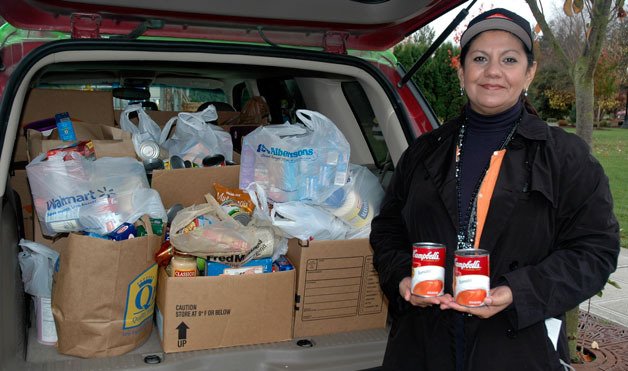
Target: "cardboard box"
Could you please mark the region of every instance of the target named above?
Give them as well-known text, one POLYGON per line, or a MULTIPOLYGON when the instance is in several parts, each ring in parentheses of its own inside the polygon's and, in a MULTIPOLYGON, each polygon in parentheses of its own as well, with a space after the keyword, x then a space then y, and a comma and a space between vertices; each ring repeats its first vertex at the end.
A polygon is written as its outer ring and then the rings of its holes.
POLYGON ((163 267, 160 271, 157 292, 157 325, 163 349, 168 353, 282 341, 292 339, 292 333, 295 280, 295 271, 289 271, 247 275, 182 278, 168 277, 163 267))
MULTIPOLYGON (((295 271, 291 271, 231 276, 205 276, 190 278, 168 277, 164 269, 160 269, 157 293, 157 324, 164 351, 168 353, 291 340, 294 317, 295 271)), ((195 168, 157 171, 153 172, 152 187, 158 191, 166 208, 178 203, 187 206, 206 202, 204 196, 207 192, 215 195, 214 181, 229 187, 238 187, 239 166, 195 168)))
MULTIPOLYGON (((31 122, 52 117, 57 113, 68 112, 72 118, 91 123, 112 126, 115 124, 113 105, 113 97, 111 92, 51 89, 41 89, 37 88, 31 90, 24 106, 20 123, 20 128, 31 122)), ((15 162, 28 161, 27 154, 26 140, 21 130, 17 142, 15 152, 15 162)))
POLYGON ((12 189, 16 191, 20 197, 22 209, 23 224, 24 228, 25 238, 32 241, 34 240, 34 212, 32 196, 30 190, 26 173, 26 170, 20 169, 22 170, 15 170, 13 175, 9 179, 12 189))
POLYGON ((304 242, 294 239, 289 241, 288 257, 298 273, 294 333, 294 338, 385 327, 387 319, 387 303, 379 285, 378 275, 372 264, 372 250, 367 239, 304 242))

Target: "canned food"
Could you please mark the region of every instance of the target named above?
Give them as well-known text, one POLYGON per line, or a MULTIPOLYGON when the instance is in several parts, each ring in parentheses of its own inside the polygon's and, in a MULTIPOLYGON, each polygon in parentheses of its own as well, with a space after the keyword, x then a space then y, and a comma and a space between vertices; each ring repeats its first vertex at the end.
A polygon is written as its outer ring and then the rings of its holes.
POLYGON ((141 142, 139 146, 139 155, 142 160, 147 160, 159 158, 160 154, 160 147, 155 141, 151 140, 146 140, 141 142))
POLYGON ((445 245, 431 242, 418 242, 413 244, 412 267, 412 294, 423 297, 434 297, 443 295, 444 291, 444 281, 445 267, 446 249, 445 245))
POLYGON ((489 255, 488 251, 481 249, 469 249, 467 250, 458 250, 455 252, 454 265, 454 298, 457 304, 469 307, 475 307, 484 305, 484 299, 488 296, 490 287, 490 280, 489 275, 490 271, 489 262, 489 255))

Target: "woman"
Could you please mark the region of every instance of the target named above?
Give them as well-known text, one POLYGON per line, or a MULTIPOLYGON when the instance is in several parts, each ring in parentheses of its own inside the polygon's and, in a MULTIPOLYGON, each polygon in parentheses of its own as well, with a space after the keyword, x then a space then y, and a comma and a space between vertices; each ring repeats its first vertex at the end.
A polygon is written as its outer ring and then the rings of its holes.
POLYGON ((612 201, 607 179, 600 165, 590 154, 588 146, 576 136, 545 124, 528 104, 525 95, 536 71, 530 25, 526 20, 505 9, 493 9, 473 19, 462 37, 459 75, 461 91, 466 91, 468 102, 460 117, 417 139, 401 157, 378 216, 373 222, 370 240, 374 250, 374 261, 383 290, 389 299, 392 322, 384 363, 385 370, 562 370, 569 358, 564 327, 564 313, 601 290, 617 263, 619 248, 618 224, 612 212, 612 201), (490 251, 491 290, 482 307, 471 308, 458 305, 452 297, 452 268, 455 249, 480 248, 490 251), (445 296, 424 298, 410 294, 411 245, 419 240, 446 244, 445 296), (558 344, 552 344, 552 324, 557 324, 558 344))

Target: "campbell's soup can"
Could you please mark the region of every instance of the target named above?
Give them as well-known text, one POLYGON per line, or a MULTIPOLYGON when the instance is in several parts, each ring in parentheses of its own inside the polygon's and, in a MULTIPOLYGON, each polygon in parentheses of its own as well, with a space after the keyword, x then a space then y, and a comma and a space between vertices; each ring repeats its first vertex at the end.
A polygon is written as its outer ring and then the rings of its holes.
POLYGON ((454 258, 454 298, 457 304, 469 307, 475 307, 484 305, 484 300, 488 295, 490 287, 490 278, 489 255, 488 251, 481 249, 469 249, 467 250, 456 250, 454 258))
POLYGON ((412 263, 412 294, 423 297, 434 297, 443 295, 444 291, 445 260, 446 256, 446 247, 442 244, 430 242, 418 242, 413 244, 412 263))

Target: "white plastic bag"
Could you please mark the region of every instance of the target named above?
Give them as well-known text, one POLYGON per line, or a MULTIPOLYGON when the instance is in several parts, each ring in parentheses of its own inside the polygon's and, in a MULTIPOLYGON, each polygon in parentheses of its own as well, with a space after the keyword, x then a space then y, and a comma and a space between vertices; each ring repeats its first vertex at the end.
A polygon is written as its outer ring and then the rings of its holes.
POLYGON ((19 243, 22 249, 18 256, 18 260, 20 265, 25 292, 33 296, 35 308, 37 328, 37 340, 41 343, 47 345, 52 345, 56 343, 57 339, 57 334, 51 308, 51 294, 54 269, 59 257, 57 252, 41 244, 29 240, 21 239, 19 243))
POLYGON ((141 104, 133 104, 128 106, 121 114, 120 119, 120 126, 122 130, 132 133, 132 140, 136 153, 139 158, 142 158, 140 147, 143 142, 152 141, 158 145, 162 144, 161 140, 162 130, 144 110, 141 104), (137 112, 139 122, 137 126, 129 119, 129 114, 133 112, 137 112))
POLYGON ((286 238, 296 238, 304 240, 324 240, 345 239, 349 227, 322 207, 308 204, 302 202, 296 201, 281 203, 273 203, 272 210, 269 205, 265 190, 257 183, 251 183, 246 189, 256 207, 254 211, 254 219, 262 222, 266 221, 281 232, 286 238))
POLYGON ((285 232, 288 236, 304 240, 337 240, 345 239, 349 228, 344 223, 321 207, 311 205, 297 201, 282 203, 275 203, 271 213, 272 224, 285 232))
POLYGON ((217 202, 211 203, 193 205, 179 211, 172 222, 170 229, 170 242, 177 250, 200 257, 211 255, 216 256, 238 254, 248 254, 255 246, 257 242, 251 228, 247 228, 228 216, 217 202), (203 217, 204 223, 196 223, 197 217, 203 217))
POLYGON ((365 166, 350 164, 350 175, 347 184, 333 193, 323 204, 331 213, 347 224, 350 228, 347 238, 360 238, 367 237, 370 233, 370 225, 372 220, 379 212, 381 202, 384 196, 384 191, 377 177, 365 166))
POLYGON ((192 113, 188 112, 180 112, 177 116, 170 119, 163 129, 159 142, 170 154, 179 156, 185 160, 201 165, 205 157, 220 154, 224 156, 226 160, 231 161, 233 156, 233 145, 231 135, 218 126, 206 123, 217 120, 218 116, 214 105, 209 105, 206 109, 201 112, 192 113), (175 133, 169 138, 167 138, 172 127, 175 123, 175 133))
POLYGON ((281 202, 301 200, 316 204, 321 202, 346 183, 350 153, 349 143, 333 122, 318 112, 298 109, 297 114, 303 125, 294 125, 288 124, 261 126, 243 138, 240 173, 240 188, 245 189, 251 182, 257 182, 265 189, 270 199, 276 202, 281 202))
POLYGON ((83 231, 106 235, 124 222, 132 223, 144 214, 167 221, 166 213, 158 193, 149 189, 144 166, 135 159, 127 157, 105 157, 92 161, 79 156, 67 161, 54 157, 46 160, 43 153, 26 166, 26 170, 38 217, 44 235, 52 236, 57 233, 83 231))
POLYGON ((18 254, 18 259, 22 273, 22 277, 25 292, 36 297, 51 298, 52 280, 55 265, 59 256, 59 253, 46 246, 29 240, 22 239, 18 242, 23 251, 18 254))

